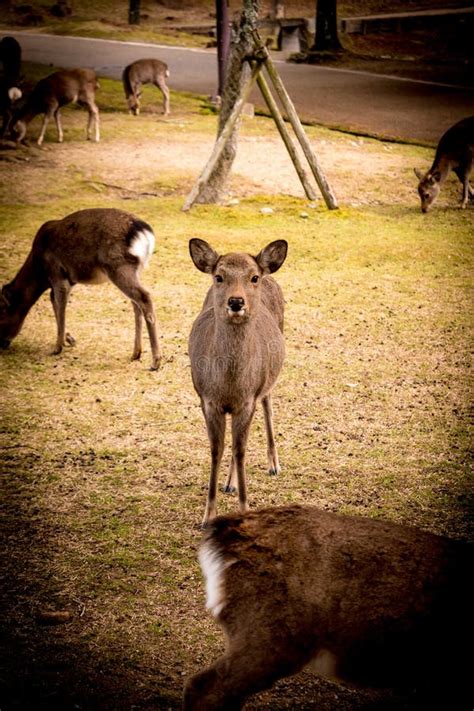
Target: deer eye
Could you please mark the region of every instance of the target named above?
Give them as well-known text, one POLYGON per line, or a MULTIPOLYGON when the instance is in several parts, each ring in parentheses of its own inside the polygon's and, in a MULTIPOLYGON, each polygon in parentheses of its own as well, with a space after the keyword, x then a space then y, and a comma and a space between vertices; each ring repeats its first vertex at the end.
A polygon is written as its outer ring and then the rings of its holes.
POLYGON ((254 284, 258 283, 259 279, 259 277, 258 275, 254 275, 251 279, 251 282, 254 284))
POLYGON ((223 277, 219 274, 218 273, 215 277, 216 282, 218 283, 222 283, 223 281, 223 277))

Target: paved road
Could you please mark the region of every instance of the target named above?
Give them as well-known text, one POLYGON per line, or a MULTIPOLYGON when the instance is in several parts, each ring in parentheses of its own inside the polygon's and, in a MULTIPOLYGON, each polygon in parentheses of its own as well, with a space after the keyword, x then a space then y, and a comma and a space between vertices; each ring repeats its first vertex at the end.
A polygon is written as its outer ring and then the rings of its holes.
MULTIPOLYGON (((435 144, 446 128, 465 116, 474 115, 474 90, 370 74, 286 63, 276 60, 278 70, 302 119, 325 125, 383 137, 435 144)), ((120 79, 123 67, 135 59, 146 57, 160 58, 169 64, 171 74, 169 82, 172 89, 210 95, 216 90, 216 51, 191 49, 160 45, 23 33, 10 33, 19 39, 25 60, 62 67, 85 66, 95 68, 99 74, 120 79)), ((251 99, 258 105, 264 105, 256 89, 251 99)))

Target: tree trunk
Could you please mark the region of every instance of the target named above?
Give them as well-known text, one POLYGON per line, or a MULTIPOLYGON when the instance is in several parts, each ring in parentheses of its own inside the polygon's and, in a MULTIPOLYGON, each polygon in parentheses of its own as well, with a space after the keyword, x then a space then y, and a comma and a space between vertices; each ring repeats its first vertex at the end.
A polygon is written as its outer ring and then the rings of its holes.
MULTIPOLYGON (((241 88, 251 73, 250 65, 245 59, 253 53, 254 45, 252 33, 257 28, 258 0, 244 0, 239 26, 233 28, 230 54, 219 119, 218 132, 219 136, 241 92, 241 88)), ((196 200, 197 203, 218 203, 226 190, 231 169, 236 154, 239 124, 237 123, 217 164, 196 200)))
POLYGON ((338 38, 337 21, 337 0, 317 0, 316 7, 316 28, 315 41, 312 50, 321 52, 338 50, 342 48, 338 38))
POLYGON ((216 24, 217 44, 218 66, 218 81, 217 96, 222 97, 225 83, 225 79, 228 59, 229 54, 230 40, 229 15, 228 10, 228 0, 216 0, 216 24))
POLYGON ((140 24, 140 0, 130 0, 129 5, 129 11, 128 20, 129 24, 140 24))

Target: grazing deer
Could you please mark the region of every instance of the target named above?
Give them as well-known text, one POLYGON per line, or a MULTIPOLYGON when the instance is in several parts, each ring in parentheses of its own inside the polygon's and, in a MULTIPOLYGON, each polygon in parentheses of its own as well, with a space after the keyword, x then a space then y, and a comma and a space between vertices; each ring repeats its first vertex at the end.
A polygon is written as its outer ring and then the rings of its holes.
POLYGON ((58 71, 39 81, 27 99, 26 103, 14 116, 12 120, 12 131, 18 144, 23 140, 26 134, 28 124, 37 114, 44 114, 43 124, 36 144, 42 146, 47 126, 54 115, 57 129, 59 142, 63 142, 63 131, 60 116, 60 108, 72 102, 86 107, 88 111, 87 137, 90 141, 91 135, 92 120, 95 126, 94 139, 97 143, 100 139, 99 124, 99 111, 95 101, 95 92, 99 85, 94 71, 89 69, 71 69, 58 71))
POLYGON ((0 80, 0 115, 2 118, 2 124, 0 130, 0 137, 3 137, 7 132, 13 115, 14 103, 22 97, 22 93, 21 89, 15 86, 9 86, 8 83, 0 80))
POLYGON ((218 471, 223 453, 226 412, 232 415, 232 458, 225 488, 226 493, 234 491, 237 479, 240 511, 247 511, 245 459, 247 441, 257 402, 262 400, 268 447, 269 474, 277 474, 280 470, 273 430, 271 392, 283 364, 284 354, 283 324, 284 300, 280 287, 270 275, 281 267, 287 255, 287 241, 281 240, 273 241, 255 257, 245 254, 228 254, 220 257, 204 240, 191 239, 189 244, 192 260, 198 269, 213 276, 213 284, 207 294, 202 310, 193 325, 189 341, 189 350, 193 383, 201 401, 211 448, 211 468, 208 494, 203 526, 215 517, 218 471))
POLYGON ((206 532, 198 555, 206 579, 207 605, 227 636, 226 653, 211 666, 191 678, 185 687, 184 711, 237 711, 249 695, 269 687, 279 678, 291 675, 306 667, 323 676, 361 686, 389 687, 425 693, 435 700, 426 709, 473 709, 469 651, 472 641, 472 548, 468 544, 384 521, 338 515, 307 506, 295 505, 215 518, 206 532))
POLYGON ((442 186, 453 169, 463 186, 461 208, 466 208, 469 198, 474 198, 474 191, 469 183, 469 178, 474 162, 474 115, 460 121, 447 130, 440 139, 432 166, 425 174, 415 168, 415 173, 419 180, 418 190, 421 201, 421 209, 423 213, 427 212, 438 196, 442 186))
POLYGON ((152 351, 152 371, 160 366, 161 355, 152 300, 148 292, 141 284, 139 278, 141 272, 153 252, 155 239, 152 229, 148 224, 128 213, 117 209, 97 208, 82 210, 71 214, 61 220, 49 221, 42 225, 35 237, 28 257, 13 281, 3 287, 0 296, 0 347, 7 347, 13 338, 17 336, 29 311, 44 291, 51 288, 51 299, 57 325, 57 340, 53 354, 59 354, 65 344, 74 345, 76 340, 66 331, 65 314, 69 294, 75 283, 99 284, 109 279, 132 301, 135 317, 135 339, 132 360, 140 359, 141 353, 142 315, 145 319, 152 351))
POLYGON ((141 84, 153 84, 160 89, 163 95, 163 112, 166 117, 170 112, 170 93, 165 80, 169 75, 168 67, 164 62, 154 59, 140 59, 125 67, 122 77, 125 94, 128 104, 129 112, 134 115, 138 115, 140 110, 141 84))

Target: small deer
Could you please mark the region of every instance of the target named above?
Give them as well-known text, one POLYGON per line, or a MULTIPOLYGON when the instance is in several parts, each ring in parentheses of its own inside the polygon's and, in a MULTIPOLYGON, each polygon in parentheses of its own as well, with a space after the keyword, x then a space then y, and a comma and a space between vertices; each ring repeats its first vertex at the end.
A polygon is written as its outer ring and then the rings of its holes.
POLYGON ((273 429, 271 392, 283 364, 284 354, 283 324, 284 302, 281 288, 270 275, 281 267, 287 255, 287 241, 281 240, 273 241, 255 257, 240 252, 219 256, 206 241, 191 238, 189 245, 192 260, 199 270, 212 275, 213 283, 208 292, 202 310, 193 325, 189 341, 189 350, 193 383, 201 401, 211 449, 211 472, 203 526, 215 517, 218 473, 223 453, 227 412, 232 416, 232 458, 225 487, 225 492, 233 492, 238 481, 239 508, 243 512, 247 510, 247 491, 245 473, 245 456, 248 437, 257 402, 262 401, 267 436, 269 474, 278 474, 280 470, 273 429))
POLYGON ((474 197, 474 191, 470 185, 469 178, 474 162, 474 115, 460 121, 448 129, 440 139, 432 166, 425 174, 415 168, 415 173, 419 180, 418 190, 421 201, 421 209, 423 213, 428 212, 438 195, 451 170, 455 172, 463 187, 461 208, 466 208, 469 199, 474 197))
POLYGON ((280 678, 294 674, 305 668, 325 677, 353 685, 414 690, 433 700, 425 708, 462 710, 473 708, 469 651, 472 640, 472 576, 473 550, 471 545, 381 520, 338 515, 307 506, 295 505, 215 518, 206 531, 198 556, 206 579, 207 605, 227 636, 226 652, 215 664, 192 677, 185 686, 184 711, 238 711, 249 695, 268 688, 280 678))
POLYGON ((8 131, 13 114, 15 102, 19 100, 22 96, 22 92, 20 88, 15 86, 9 86, 8 83, 0 80, 0 115, 2 118, 2 124, 0 130, 0 137, 3 137, 8 131))
POLYGON ((138 115, 140 111, 141 84, 153 84, 160 89, 163 95, 163 112, 166 117, 170 112, 170 93, 165 80, 170 75, 167 64, 157 59, 140 59, 125 67, 122 77, 125 94, 128 104, 129 112, 134 115, 138 115))
POLYGON ((100 139, 99 122, 99 111, 95 101, 95 92, 99 85, 94 71, 90 69, 71 69, 58 71, 39 81, 33 89, 24 106, 16 112, 12 120, 12 132, 18 144, 22 142, 26 134, 27 126, 36 115, 45 114, 40 134, 36 142, 40 147, 43 142, 47 126, 54 115, 58 136, 58 142, 63 142, 63 132, 60 115, 60 109, 70 103, 76 103, 88 109, 87 140, 91 140, 91 127, 94 120, 94 139, 97 143, 100 139))
POLYGON ((60 354, 65 344, 74 345, 76 340, 66 331, 65 314, 69 294, 75 283, 100 284, 110 279, 132 302, 135 318, 135 338, 132 360, 140 359, 141 353, 142 316, 145 318, 152 351, 152 371, 159 368, 161 356, 152 301, 148 292, 141 284, 139 278, 142 270, 153 252, 155 240, 152 228, 147 223, 124 211, 109 208, 84 209, 59 220, 49 221, 42 225, 35 237, 28 257, 13 281, 3 287, 0 294, 0 346, 4 348, 17 336, 29 311, 44 291, 51 289, 51 299, 57 325, 57 339, 53 354, 60 354))

